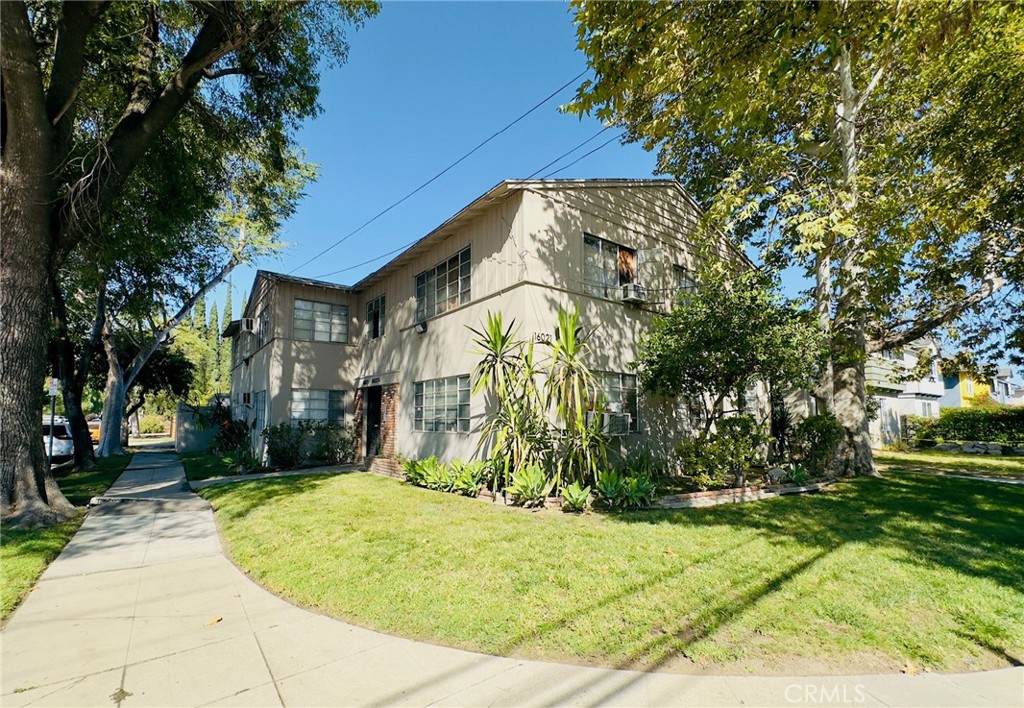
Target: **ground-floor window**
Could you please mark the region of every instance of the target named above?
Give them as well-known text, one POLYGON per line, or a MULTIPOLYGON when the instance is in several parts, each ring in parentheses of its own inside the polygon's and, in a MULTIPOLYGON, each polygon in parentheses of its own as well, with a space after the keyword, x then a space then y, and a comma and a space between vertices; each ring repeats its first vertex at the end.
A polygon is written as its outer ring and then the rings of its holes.
POLYGON ((933 404, 927 401, 922 403, 923 415, 926 417, 933 417, 933 404))
POLYGON ((464 375, 428 380, 414 383, 414 429, 418 431, 433 432, 468 432, 470 428, 470 376, 464 375))
MULTIPOLYGON (((633 374, 609 372, 595 374, 606 399, 606 413, 614 415, 628 415, 628 422, 625 426, 626 432, 634 433, 639 431, 639 415, 637 377, 633 374)), ((620 423, 611 427, 619 427, 620 423)))
POLYGON ((311 389, 292 389, 292 395, 289 404, 289 414, 292 421, 308 420, 335 423, 344 422, 345 391, 341 390, 311 389))

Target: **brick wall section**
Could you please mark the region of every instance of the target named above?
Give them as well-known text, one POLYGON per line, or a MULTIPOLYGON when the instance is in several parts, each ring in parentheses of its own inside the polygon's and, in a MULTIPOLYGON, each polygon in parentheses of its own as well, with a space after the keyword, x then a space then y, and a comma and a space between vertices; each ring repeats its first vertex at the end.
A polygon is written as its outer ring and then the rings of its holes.
POLYGON ((380 452, 378 457, 390 459, 395 459, 396 425, 398 401, 398 384, 382 386, 382 398, 383 418, 381 426, 381 435, 380 452))
POLYGON ((360 389, 356 389, 353 402, 354 409, 353 416, 353 433, 355 437, 355 460, 362 460, 363 456, 365 440, 365 432, 363 416, 363 391, 360 389))
POLYGON ((402 478, 401 466, 397 459, 396 451, 398 394, 398 384, 382 385, 381 397, 382 413, 379 454, 371 459, 364 459, 364 449, 366 435, 364 409, 364 390, 357 390, 354 399, 354 428, 357 437, 355 442, 356 460, 363 460, 371 472, 402 478))

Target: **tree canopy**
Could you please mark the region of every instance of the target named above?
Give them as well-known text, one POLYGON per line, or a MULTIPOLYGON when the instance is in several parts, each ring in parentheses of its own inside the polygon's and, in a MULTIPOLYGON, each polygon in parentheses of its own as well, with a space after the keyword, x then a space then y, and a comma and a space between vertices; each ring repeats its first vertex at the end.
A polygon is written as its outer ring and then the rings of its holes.
MULTIPOLYGON (((0 433, 3 515, 16 523, 48 523, 73 513, 50 476, 37 431, 36 389, 45 371, 45 333, 40 328, 61 289, 64 269, 71 260, 121 262, 116 253, 131 242, 148 246, 132 267, 151 270, 162 264, 146 239, 154 233, 177 233, 196 247, 174 252, 196 265, 209 262, 224 244, 208 238, 212 234, 237 236, 241 220, 250 224, 249 243, 271 235, 284 201, 295 162, 294 134, 303 120, 316 114, 320 66, 346 59, 345 30, 377 12, 374 0, 343 0, 339 2, 155 2, 119 3, 97 0, 73 3, 7 2, 0 16, 0 69, 3 73, 2 168, 0 186, 5 240, 0 272, 0 405, 5 423, 0 433), (234 229, 221 228, 231 217, 239 220, 234 229)), ((115 283, 121 275, 113 269, 97 273, 98 282, 115 283)))
POLYGON ((708 268, 695 291, 681 293, 679 300, 668 315, 657 317, 650 332, 642 335, 636 367, 641 385, 646 390, 670 396, 684 396, 690 403, 704 408, 703 421, 710 427, 727 398, 737 401, 753 383, 762 382, 773 388, 789 389, 811 385, 825 356, 823 337, 814 326, 810 313, 782 300, 759 273, 749 272, 729 279, 720 271, 708 268))
POLYGON ((569 110, 592 113, 625 129, 627 138, 659 152, 658 170, 674 175, 707 209, 706 227, 757 247, 769 268, 801 267, 813 280, 819 327, 829 338, 833 354, 818 395, 846 427, 840 466, 847 472, 871 472, 863 362, 869 352, 901 346, 945 327, 947 335, 971 345, 989 345, 997 357, 1008 339, 1007 312, 1019 314, 1024 210, 1020 169, 1024 159, 1024 13, 1019 4, 960 2, 695 2, 609 3, 574 0, 579 37, 597 78, 584 83, 569 110), (1004 308, 1004 316, 990 316, 997 305, 1004 308))

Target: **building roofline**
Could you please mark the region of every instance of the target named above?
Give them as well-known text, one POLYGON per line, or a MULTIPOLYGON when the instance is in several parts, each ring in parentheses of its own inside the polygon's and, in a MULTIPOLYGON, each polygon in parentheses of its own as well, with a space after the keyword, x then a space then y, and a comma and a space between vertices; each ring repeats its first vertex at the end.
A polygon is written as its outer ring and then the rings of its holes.
MULTIPOLYGON (((278 281, 329 288, 350 292, 358 292, 366 289, 430 245, 449 235, 466 220, 476 216, 492 203, 508 197, 513 193, 532 188, 645 187, 674 187, 678 192, 698 213, 703 214, 704 209, 675 178, 588 178, 584 179, 556 179, 552 180, 516 179, 503 180, 473 200, 439 225, 418 239, 385 263, 350 286, 324 281, 287 275, 264 270, 258 270, 250 296, 250 301, 261 276, 278 281)), ((724 241, 751 269, 757 267, 742 249, 723 234, 724 241)))

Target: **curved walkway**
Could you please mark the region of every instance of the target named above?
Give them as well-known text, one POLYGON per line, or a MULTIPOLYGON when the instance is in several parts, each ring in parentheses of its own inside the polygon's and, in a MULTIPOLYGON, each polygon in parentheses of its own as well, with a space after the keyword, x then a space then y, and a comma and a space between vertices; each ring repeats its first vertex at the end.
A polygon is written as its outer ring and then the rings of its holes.
POLYGON ((224 557, 209 505, 188 490, 180 463, 172 453, 139 453, 125 471, 19 609, 2 632, 2 706, 164 706, 617 705, 796 706, 805 705, 904 706, 1019 706, 1024 704, 1024 667, 977 674, 771 678, 642 673, 494 657, 410 641, 352 626, 292 606, 255 585, 224 557))

